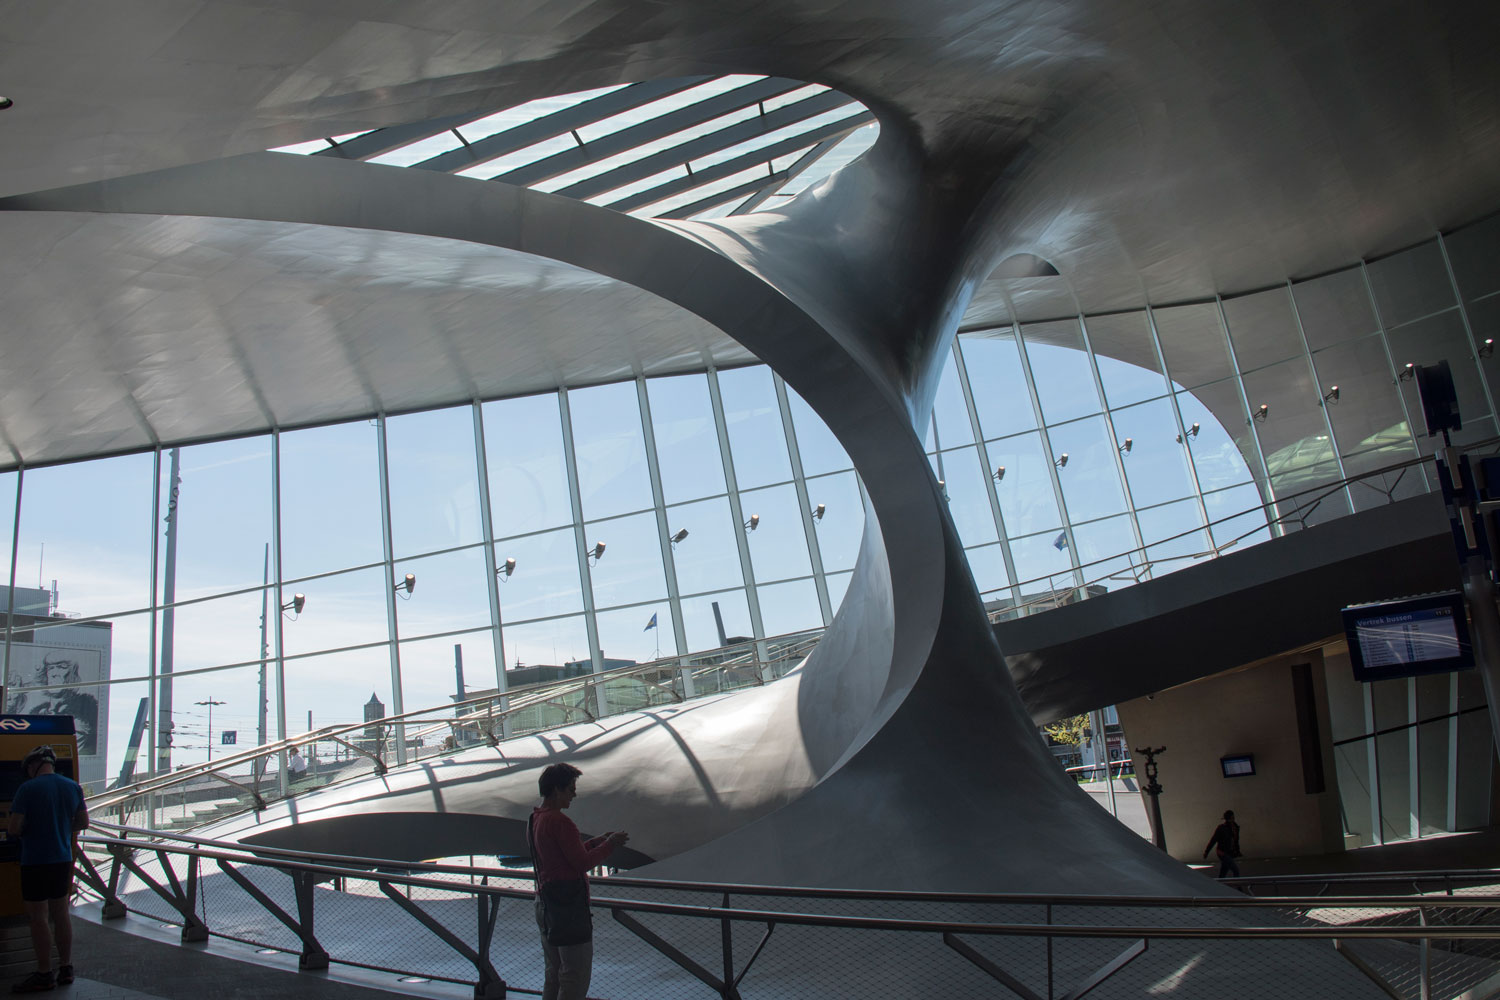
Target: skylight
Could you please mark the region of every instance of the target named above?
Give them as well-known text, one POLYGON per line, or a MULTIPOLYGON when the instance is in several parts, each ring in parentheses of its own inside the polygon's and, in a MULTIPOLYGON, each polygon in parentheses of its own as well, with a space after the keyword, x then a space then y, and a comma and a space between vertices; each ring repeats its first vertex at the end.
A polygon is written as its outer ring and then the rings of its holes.
POLYGON ((385 165, 450 172, 460 176, 528 186, 646 217, 717 218, 784 204, 787 199, 826 177, 868 148, 879 131, 872 114, 864 106, 822 85, 753 75, 726 75, 625 84, 536 100, 489 113, 453 117, 283 146, 275 151, 306 155, 333 155, 385 165))

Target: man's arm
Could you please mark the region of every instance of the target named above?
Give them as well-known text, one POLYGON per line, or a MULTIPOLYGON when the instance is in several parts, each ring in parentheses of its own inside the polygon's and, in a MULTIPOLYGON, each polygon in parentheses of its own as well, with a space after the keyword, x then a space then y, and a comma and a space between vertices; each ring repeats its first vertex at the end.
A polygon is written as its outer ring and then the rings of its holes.
POLYGON ((80 803, 79 807, 72 819, 72 831, 75 835, 89 828, 90 822, 86 805, 80 803))
POLYGON ((7 822, 7 834, 10 839, 18 838, 23 832, 25 818, 24 814, 13 810, 9 814, 7 822))

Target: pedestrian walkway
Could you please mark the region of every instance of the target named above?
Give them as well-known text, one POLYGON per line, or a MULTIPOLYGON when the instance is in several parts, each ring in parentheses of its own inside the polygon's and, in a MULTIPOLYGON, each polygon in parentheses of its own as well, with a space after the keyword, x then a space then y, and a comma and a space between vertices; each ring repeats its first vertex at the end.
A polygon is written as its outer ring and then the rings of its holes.
POLYGON ((74 910, 75 962, 79 975, 75 983, 45 994, 63 1000, 300 1000, 390 1000, 394 996, 416 996, 444 1000, 472 997, 472 987, 437 983, 402 983, 390 976, 340 967, 334 974, 296 972, 296 957, 279 953, 268 957, 248 946, 217 939, 205 944, 177 944, 180 928, 167 929, 154 922, 136 917, 100 924, 96 904, 90 904, 74 910), (377 977, 391 980, 388 989, 372 984, 377 977), (360 984, 360 978, 370 978, 371 984, 360 984))

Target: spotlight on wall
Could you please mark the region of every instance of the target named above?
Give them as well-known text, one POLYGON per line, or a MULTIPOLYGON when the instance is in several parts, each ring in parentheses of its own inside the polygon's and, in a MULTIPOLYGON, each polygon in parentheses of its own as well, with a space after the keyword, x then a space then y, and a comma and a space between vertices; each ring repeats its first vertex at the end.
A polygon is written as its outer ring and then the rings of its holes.
POLYGON ((501 582, 507 582, 514 572, 516 568, 517 562, 514 557, 507 557, 497 571, 497 574, 500 578, 501 582))
POLYGON ((1254 411, 1253 418, 1256 422, 1262 422, 1267 419, 1269 411, 1268 404, 1263 403, 1254 411))
POLYGON ((398 596, 404 590, 406 595, 406 599, 409 599, 414 590, 416 583, 416 578, 414 574, 408 573, 402 579, 397 581, 392 585, 398 596))
POLYGON ((1412 381, 1415 379, 1416 367, 1413 363, 1406 363, 1398 375, 1397 381, 1412 381))
POLYGON ((1133 438, 1127 437, 1119 447, 1119 451, 1124 455, 1130 454, 1133 448, 1133 438))
MULTIPOLYGON (((1190 439, 1197 437, 1201 429, 1199 423, 1194 422, 1186 433, 1186 437, 1190 439)), ((1184 440, 1184 434, 1179 434, 1176 438, 1177 443, 1182 443, 1184 440)))
POLYGON ((1325 403, 1336 404, 1340 398, 1340 390, 1339 386, 1335 384, 1330 386, 1329 390, 1322 397, 1325 403))
POLYGON ((1064 451, 1056 461, 1055 464, 1058 468, 1065 468, 1069 460, 1069 454, 1064 451))
POLYGON ((283 612, 292 611, 294 616, 299 615, 303 611, 306 602, 306 598, 304 594, 298 593, 294 595, 292 600, 287 602, 280 607, 283 612))
POLYGON ((682 528, 673 535, 671 536, 670 541, 674 547, 688 537, 690 531, 686 528, 682 528))
POLYGON ((821 522, 825 515, 826 511, 826 504, 820 503, 815 506, 812 512, 812 516, 815 522, 821 522))
POLYGON ((992 477, 997 483, 1004 480, 1006 473, 1006 467, 1002 465, 997 467, 992 477))
POLYGON ((761 517, 757 514, 752 514, 749 518, 743 525, 744 529, 750 532, 757 530, 761 517))
POLYGON ((1477 350, 1478 357, 1483 358, 1488 358, 1492 356, 1494 352, 1494 338, 1486 338, 1477 350))
POLYGON ((606 544, 601 541, 596 543, 594 547, 588 552, 588 560, 590 565, 596 565, 602 557, 606 548, 606 544))

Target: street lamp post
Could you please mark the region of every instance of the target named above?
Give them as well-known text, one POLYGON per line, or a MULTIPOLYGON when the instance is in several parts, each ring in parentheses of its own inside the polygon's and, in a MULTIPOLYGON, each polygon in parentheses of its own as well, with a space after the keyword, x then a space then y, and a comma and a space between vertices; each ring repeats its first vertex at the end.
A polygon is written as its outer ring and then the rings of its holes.
POLYGON ((212 756, 212 708, 217 705, 223 705, 227 702, 215 700, 211 697, 203 701, 194 703, 201 706, 207 706, 208 712, 208 736, 207 740, 208 748, 208 758, 211 762, 212 756))
POLYGON ((1149 799, 1150 805, 1149 817, 1155 846, 1166 852, 1166 844, 1159 802, 1159 796, 1163 789, 1157 780, 1158 772, 1158 765, 1155 758, 1166 750, 1165 746, 1153 748, 1149 747, 1137 748, 1136 752, 1143 755, 1146 759, 1145 772, 1147 783, 1143 789, 1149 799))

